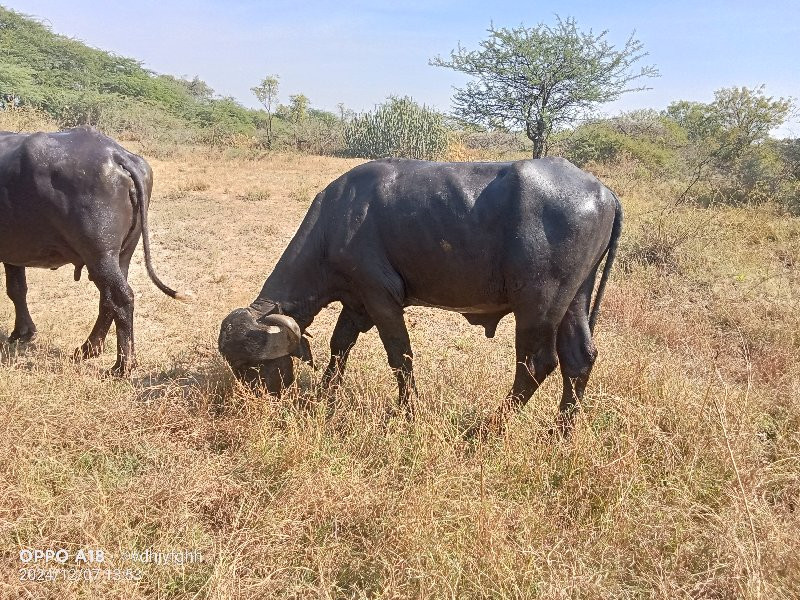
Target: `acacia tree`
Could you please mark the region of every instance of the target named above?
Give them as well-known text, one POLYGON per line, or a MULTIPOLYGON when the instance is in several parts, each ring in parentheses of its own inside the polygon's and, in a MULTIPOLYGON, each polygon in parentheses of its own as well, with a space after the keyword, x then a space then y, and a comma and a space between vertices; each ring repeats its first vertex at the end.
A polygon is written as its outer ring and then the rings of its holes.
POLYGON ((607 31, 596 34, 579 30, 574 19, 557 17, 556 26, 540 24, 532 28, 521 26, 510 29, 489 27, 489 38, 482 41, 478 50, 468 50, 459 45, 450 55, 450 61, 438 56, 429 61, 431 65, 453 69, 474 77, 464 88, 456 88, 453 100, 455 117, 462 122, 497 129, 513 130, 522 128, 533 143, 533 158, 546 155, 548 138, 553 131, 586 117, 600 104, 615 100, 624 93, 646 89, 632 84, 640 78, 658 76, 656 66, 648 65, 635 70, 633 65, 646 55, 641 42, 631 35, 619 51, 605 39, 607 31))
POLYGON ((251 90, 265 109, 267 113, 267 143, 270 148, 273 140, 272 131, 272 121, 274 114, 273 106, 277 99, 278 93, 279 83, 277 75, 272 75, 264 78, 258 86, 251 88, 251 90))

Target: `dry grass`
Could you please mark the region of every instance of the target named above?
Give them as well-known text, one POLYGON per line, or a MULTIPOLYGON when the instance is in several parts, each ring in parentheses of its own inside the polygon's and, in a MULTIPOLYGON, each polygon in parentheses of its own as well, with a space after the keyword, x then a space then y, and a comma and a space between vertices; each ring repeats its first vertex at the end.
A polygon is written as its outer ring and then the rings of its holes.
POLYGON ((0 131, 21 132, 52 131, 57 129, 57 123, 45 113, 28 106, 17 107, 9 106, 8 108, 0 109, 0 131))
MULTIPOLYGON (((759 210, 665 208, 669 189, 623 181, 627 225, 621 257, 597 330, 600 355, 576 434, 570 443, 554 443, 545 436, 560 395, 560 381, 548 380, 502 438, 479 446, 464 442, 459 433, 477 414, 495 406, 511 383, 512 321, 506 318, 492 341, 457 315, 422 308, 407 311, 421 389, 419 422, 381 424, 383 409, 397 394, 376 333, 368 333, 353 352, 339 411, 327 422, 319 411, 298 409, 320 375, 303 366, 299 388, 282 400, 251 396, 236 386, 215 350, 219 322, 232 308, 250 302, 293 233, 314 193, 357 161, 276 154, 256 161, 212 152, 183 150, 168 161, 151 158, 157 184, 150 214, 155 267, 166 282, 195 290, 199 300, 189 307, 166 299, 148 282, 138 250, 130 278, 137 295, 136 329, 140 366, 132 381, 103 380, 98 373, 113 362, 113 344, 100 359, 74 366, 66 357, 88 332, 96 315, 97 293, 90 282, 72 283, 71 270, 29 271, 30 305, 41 335, 27 348, 2 347, 0 385, 0 542, 3 548, 1 598, 375 598, 800 598, 800 291, 800 222, 759 210), (142 581, 19 582, 20 548, 102 548, 110 555, 104 567, 142 567, 142 581), (187 565, 130 565, 121 551, 200 549, 204 561, 187 565)), ((324 362, 336 309, 325 309, 311 327, 316 360, 324 362)), ((7 335, 13 322, 12 304, 1 304, 0 335, 7 335)))

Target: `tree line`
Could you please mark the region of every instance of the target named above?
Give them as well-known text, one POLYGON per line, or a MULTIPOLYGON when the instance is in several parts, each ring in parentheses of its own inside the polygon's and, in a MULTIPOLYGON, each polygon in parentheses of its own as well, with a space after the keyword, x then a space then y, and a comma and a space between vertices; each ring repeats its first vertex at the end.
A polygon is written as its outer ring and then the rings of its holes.
POLYGON ((247 148, 255 152, 284 149, 375 158, 394 156, 429 159, 460 158, 454 148, 464 148, 481 157, 561 154, 580 166, 629 159, 635 161, 643 173, 673 178, 681 183, 678 201, 745 203, 772 200, 799 213, 800 147, 797 140, 775 140, 768 135, 795 112, 794 100, 768 96, 763 86, 720 88, 709 103, 678 100, 662 110, 637 111, 611 118, 598 117, 598 107, 625 94, 645 89, 644 81, 659 76, 655 65, 641 64, 647 53, 632 33, 619 49, 607 41, 608 32, 581 31, 574 19, 555 18, 555 24, 488 29, 488 35, 475 50, 459 46, 447 57, 432 57, 430 65, 466 73, 470 81, 454 91, 452 112, 446 115, 406 97, 391 97, 371 111, 356 114, 339 104, 337 113, 316 109, 303 93, 292 94, 286 105, 279 103, 280 76, 268 75, 251 89, 263 108, 249 110, 230 97, 220 97, 200 78, 186 79, 152 73, 137 61, 89 47, 76 40, 56 34, 35 20, 0 6, 0 109, 15 110, 28 107, 45 112, 61 127, 90 124, 114 134, 154 141, 153 147, 165 142, 214 144, 247 148))

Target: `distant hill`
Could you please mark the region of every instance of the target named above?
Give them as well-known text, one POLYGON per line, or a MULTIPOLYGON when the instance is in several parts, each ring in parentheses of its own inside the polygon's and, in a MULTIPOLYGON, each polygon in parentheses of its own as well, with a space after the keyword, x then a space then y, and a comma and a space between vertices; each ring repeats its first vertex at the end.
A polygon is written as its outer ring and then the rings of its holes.
POLYGON ((218 98, 209 86, 197 78, 191 81, 155 73, 143 67, 139 61, 87 46, 82 42, 52 32, 49 27, 31 18, 0 6, 0 109, 10 106, 31 106, 45 112, 63 127, 90 124, 111 132, 134 131, 141 133, 162 131, 167 128, 182 132, 189 137, 210 140, 215 137, 238 133, 249 134, 254 132, 265 116, 264 112, 245 108, 231 98, 218 98))

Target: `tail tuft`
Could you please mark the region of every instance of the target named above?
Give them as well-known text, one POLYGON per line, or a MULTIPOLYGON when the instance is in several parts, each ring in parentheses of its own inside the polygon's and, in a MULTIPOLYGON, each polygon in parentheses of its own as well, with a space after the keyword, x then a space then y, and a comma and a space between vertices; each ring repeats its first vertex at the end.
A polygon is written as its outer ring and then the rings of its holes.
POLYGON ((196 299, 196 295, 190 290, 186 290, 182 292, 176 292, 174 296, 173 295, 174 299, 184 303, 193 303, 196 299))

